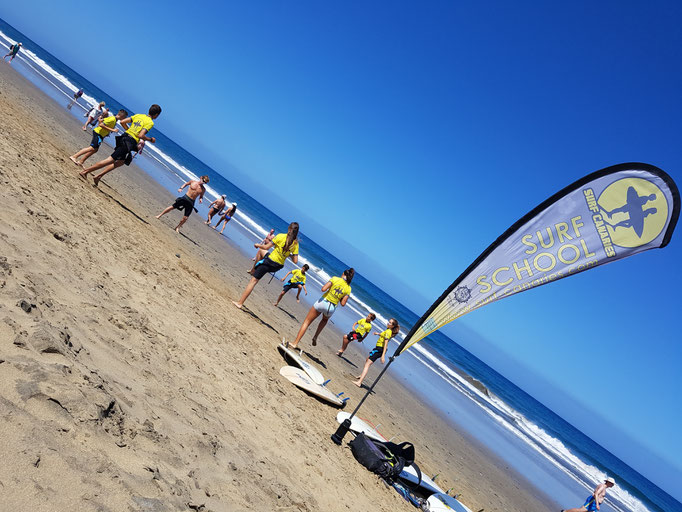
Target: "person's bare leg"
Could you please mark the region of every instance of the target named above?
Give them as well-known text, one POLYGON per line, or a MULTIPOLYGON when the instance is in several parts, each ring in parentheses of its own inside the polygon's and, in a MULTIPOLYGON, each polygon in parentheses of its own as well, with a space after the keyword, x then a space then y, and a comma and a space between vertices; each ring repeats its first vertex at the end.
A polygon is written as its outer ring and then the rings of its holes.
POLYGON ((358 387, 362 387, 362 383, 368 372, 371 365, 372 365, 373 361, 372 361, 368 358, 365 363, 363 370, 361 374, 357 379, 357 380, 352 382, 358 387))
POLYGON ((297 302, 300 303, 300 295, 302 288, 303 287, 299 286, 298 289, 296 297, 297 302))
POLYGON ((159 219, 160 219, 160 217, 168 213, 174 209, 174 207, 172 206, 170 206, 168 207, 158 215, 154 218, 159 219))
POLYGON ((183 217, 177 226, 176 226, 175 230, 178 234, 180 231, 180 229, 188 219, 188 216, 183 216, 183 217))
POLYGON ((224 217, 221 217, 218 222, 217 222, 215 226, 213 226, 213 229, 217 230, 217 229, 224 220, 224 217))
POLYGON ((93 165, 80 171, 80 175, 84 177, 88 174, 92 172, 100 169, 109 165, 115 164, 112 157, 108 157, 93 165))
POLYGON ((212 215, 209 210, 207 221, 206 220, 205 224, 208 225, 211 223, 213 215, 212 215))
POLYGON ((245 301, 251 293, 259 280, 253 276, 250 281, 247 285, 239 301, 232 301, 233 304, 241 310, 245 301))
POLYGON ((228 221, 226 220, 223 225, 222 230, 221 228, 220 234, 222 234, 224 230, 228 223, 228 221))
POLYGON ((287 292, 289 290, 285 291, 283 290, 280 294, 278 298, 274 304, 274 306, 278 306, 279 303, 283 297, 287 292))
POLYGON ((97 175, 93 177, 93 183, 96 188, 99 182, 102 178, 104 176, 110 172, 124 164, 124 160, 117 160, 112 164, 106 167, 97 175))
POLYGON ((318 326, 315 333, 312 338, 312 345, 315 346, 317 345, 317 339, 319 335, 326 325, 329 319, 329 317, 323 316, 323 317, 318 325, 318 326))
POLYGON ((347 335, 344 335, 343 338, 342 347, 338 352, 337 350, 337 355, 340 356, 343 354, 350 342, 347 335))
POLYGON ((309 311, 300 328, 296 338, 294 342, 291 346, 295 349, 305 333, 309 326, 317 317, 320 313, 312 307, 311 307, 309 311))
POLYGON ((251 269, 246 272, 251 274, 254 270, 257 262, 261 260, 268 254, 267 250, 261 249, 259 249, 254 260, 254 263, 251 269))
POLYGON ((76 164, 82 166, 86 160, 95 154, 98 150, 91 147, 86 149, 86 150, 82 155, 79 161, 75 162, 78 163, 76 164))

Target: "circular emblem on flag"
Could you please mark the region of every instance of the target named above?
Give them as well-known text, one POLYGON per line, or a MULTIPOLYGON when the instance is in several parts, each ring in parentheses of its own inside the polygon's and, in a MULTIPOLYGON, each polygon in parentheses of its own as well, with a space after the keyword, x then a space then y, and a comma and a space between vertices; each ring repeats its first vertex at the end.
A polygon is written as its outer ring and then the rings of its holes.
POLYGON ((659 236, 667 222, 669 209, 666 197, 657 185, 648 180, 640 178, 625 178, 616 181, 606 187, 600 195, 597 201, 608 230, 614 244, 621 247, 635 248, 649 243, 659 236))
POLYGON ((456 288, 454 295, 455 300, 459 303, 466 303, 471 297, 471 291, 465 286, 460 286, 456 288))

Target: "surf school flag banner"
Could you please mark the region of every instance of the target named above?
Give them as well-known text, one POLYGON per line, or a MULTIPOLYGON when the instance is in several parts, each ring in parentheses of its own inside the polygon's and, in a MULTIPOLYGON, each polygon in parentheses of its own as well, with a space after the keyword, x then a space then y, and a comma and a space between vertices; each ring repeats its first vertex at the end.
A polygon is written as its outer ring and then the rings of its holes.
POLYGON ((607 168, 584 177, 551 197, 520 219, 483 252, 450 286, 413 327, 395 353, 397 355, 441 327, 471 311, 498 300, 653 248, 662 248, 669 243, 680 213, 680 196, 674 181, 663 171, 649 164, 629 163, 607 168))

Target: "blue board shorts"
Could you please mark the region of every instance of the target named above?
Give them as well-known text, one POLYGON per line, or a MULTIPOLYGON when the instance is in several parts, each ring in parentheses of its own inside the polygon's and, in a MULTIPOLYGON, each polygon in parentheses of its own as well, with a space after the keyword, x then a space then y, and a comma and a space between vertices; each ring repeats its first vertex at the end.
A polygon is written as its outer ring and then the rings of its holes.
POLYGON ((584 507, 586 508, 588 512, 597 512, 596 504, 596 500, 594 499, 593 495, 590 495, 586 500, 583 506, 584 507))
POLYGON ((303 286, 303 283, 297 282, 299 283, 293 283, 290 281, 283 286, 283 291, 287 292, 292 289, 298 289, 298 288, 303 286))

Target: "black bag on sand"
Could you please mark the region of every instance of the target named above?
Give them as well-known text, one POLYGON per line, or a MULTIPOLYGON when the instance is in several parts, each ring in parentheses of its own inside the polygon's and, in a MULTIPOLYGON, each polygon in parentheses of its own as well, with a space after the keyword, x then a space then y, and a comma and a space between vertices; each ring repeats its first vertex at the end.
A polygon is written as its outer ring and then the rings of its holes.
POLYGON ((414 447, 411 443, 407 442, 397 445, 394 443, 383 443, 369 439, 364 433, 358 433, 355 439, 351 440, 349 445, 353 454, 357 461, 370 471, 385 479, 387 482, 392 483, 400 474, 405 465, 412 465, 416 470, 421 481, 421 473, 418 467, 414 463, 414 447))

